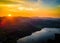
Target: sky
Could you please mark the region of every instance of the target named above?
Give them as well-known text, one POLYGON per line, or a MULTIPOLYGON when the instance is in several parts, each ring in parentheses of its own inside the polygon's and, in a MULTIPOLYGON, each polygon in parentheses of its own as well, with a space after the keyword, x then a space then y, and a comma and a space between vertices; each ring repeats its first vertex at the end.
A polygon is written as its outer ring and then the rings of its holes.
POLYGON ((60 16, 60 0, 0 0, 0 16, 8 16, 9 15, 14 16, 18 16, 31 17, 54 17, 59 18, 60 16))

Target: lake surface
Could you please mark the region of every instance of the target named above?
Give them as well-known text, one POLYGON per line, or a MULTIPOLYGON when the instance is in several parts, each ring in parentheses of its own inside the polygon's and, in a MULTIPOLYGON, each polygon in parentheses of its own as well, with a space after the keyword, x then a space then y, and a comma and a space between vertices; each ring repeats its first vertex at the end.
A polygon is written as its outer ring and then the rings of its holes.
POLYGON ((39 42, 40 43, 45 42, 49 39, 50 39, 54 40, 55 36, 55 34, 60 34, 60 28, 43 28, 42 30, 32 33, 32 35, 28 36, 25 37, 18 40, 17 39, 17 43, 38 43, 39 42))

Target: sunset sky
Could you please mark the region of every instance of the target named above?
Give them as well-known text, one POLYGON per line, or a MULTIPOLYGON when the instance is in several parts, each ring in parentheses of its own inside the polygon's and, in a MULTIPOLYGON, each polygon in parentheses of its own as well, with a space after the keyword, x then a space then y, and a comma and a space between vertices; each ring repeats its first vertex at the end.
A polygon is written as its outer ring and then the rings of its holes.
POLYGON ((52 17, 55 18, 53 17, 58 18, 60 17, 60 0, 0 0, 0 16, 10 16, 8 15, 13 16, 17 16, 30 17, 52 17))

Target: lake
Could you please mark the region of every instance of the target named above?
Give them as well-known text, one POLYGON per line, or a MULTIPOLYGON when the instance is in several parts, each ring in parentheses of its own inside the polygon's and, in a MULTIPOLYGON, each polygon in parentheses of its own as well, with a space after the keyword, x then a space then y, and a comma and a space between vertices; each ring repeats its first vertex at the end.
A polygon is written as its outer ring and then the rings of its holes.
POLYGON ((32 35, 28 36, 25 37, 18 40, 17 39, 17 43, 40 43, 45 42, 49 39, 50 39, 54 40, 55 38, 55 34, 60 34, 60 28, 43 28, 42 30, 32 33, 32 35))

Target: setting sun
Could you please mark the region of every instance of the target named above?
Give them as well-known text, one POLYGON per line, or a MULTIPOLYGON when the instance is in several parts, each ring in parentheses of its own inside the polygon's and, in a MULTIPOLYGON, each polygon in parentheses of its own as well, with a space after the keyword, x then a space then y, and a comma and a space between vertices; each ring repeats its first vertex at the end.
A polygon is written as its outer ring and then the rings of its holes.
POLYGON ((13 16, 10 14, 8 14, 8 16, 13 16))

